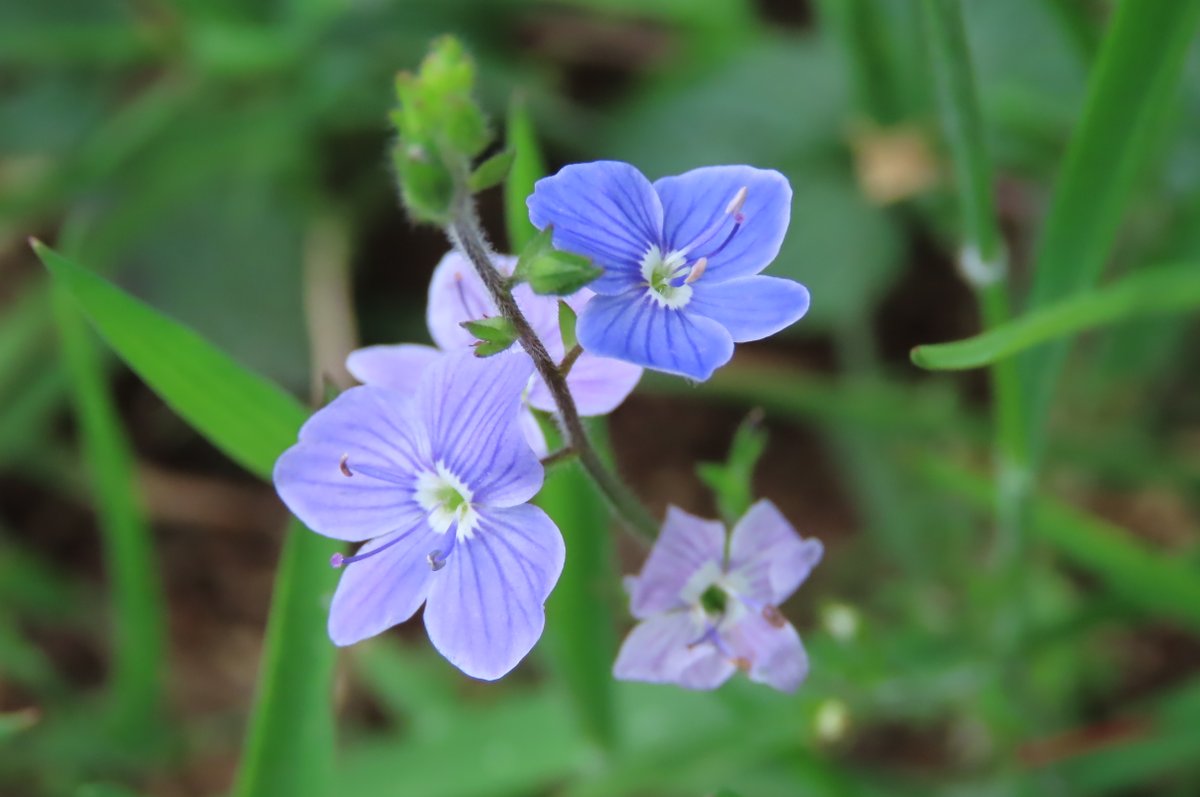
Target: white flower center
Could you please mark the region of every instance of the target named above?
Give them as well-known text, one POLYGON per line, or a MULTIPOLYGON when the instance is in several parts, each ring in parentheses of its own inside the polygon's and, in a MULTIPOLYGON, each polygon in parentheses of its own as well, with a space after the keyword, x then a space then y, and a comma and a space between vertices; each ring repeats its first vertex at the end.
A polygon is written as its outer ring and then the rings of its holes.
POLYGON ((692 295, 692 287, 683 280, 688 276, 686 267, 687 263, 686 255, 681 251, 673 251, 664 256, 657 245, 652 245, 643 257, 641 263, 641 273, 646 285, 648 295, 662 307, 673 309, 679 309, 688 303, 692 295))
POLYGON ((455 526, 457 540, 471 539, 479 518, 471 502, 474 493, 440 461, 433 472, 427 471, 418 476, 414 496, 416 501, 428 514, 427 522, 433 531, 440 534, 455 526))

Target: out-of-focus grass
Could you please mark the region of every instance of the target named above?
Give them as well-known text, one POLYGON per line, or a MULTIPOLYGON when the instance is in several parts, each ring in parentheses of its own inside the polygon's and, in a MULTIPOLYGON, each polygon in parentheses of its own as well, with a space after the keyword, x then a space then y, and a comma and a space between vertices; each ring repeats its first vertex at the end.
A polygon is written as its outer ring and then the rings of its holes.
MULTIPOLYGON (((812 312, 776 350, 763 346, 701 388, 649 378, 643 388, 685 405, 763 406, 769 431, 794 422, 821 441, 803 462, 770 435, 766 462, 785 462, 796 485, 829 467, 857 514, 855 535, 831 541, 825 563, 797 598, 794 615, 809 645, 814 673, 797 697, 779 697, 741 682, 713 695, 602 681, 613 639, 603 598, 579 613, 609 554, 576 540, 564 593, 552 600, 547 652, 494 688, 466 683, 420 644, 384 639, 354 649, 336 762, 339 789, 362 795, 647 794, 971 794, 1011 793, 1017 761, 997 759, 998 722, 1012 722, 1028 767, 1053 774, 1066 794, 1195 789, 1199 781, 1194 692, 1197 486, 1194 321, 1185 316, 1128 324, 1078 346, 1037 443, 1047 452, 1022 573, 1030 637, 1021 662, 1040 715, 1011 717, 992 631, 1011 620, 1009 602, 987 590, 990 424, 971 385, 921 377, 904 359, 909 346, 976 332, 974 302, 950 270, 960 220, 937 139, 934 83, 915 2, 777 4, 628 0, 395 2, 49 2, 0 5, 0 459, 5 487, 0 521, 0 726, 22 705, 42 705, 44 721, 0 736, 0 788, 36 795, 72 792, 78 784, 129 781, 155 795, 160 781, 231 751, 246 716, 171 707, 172 758, 126 769, 94 743, 80 712, 89 703, 60 640, 92 633, 113 593, 46 559, 27 502, 85 502, 75 445, 60 430, 70 380, 54 352, 44 276, 24 251, 25 235, 53 238, 67 216, 89 222, 72 254, 157 310, 189 325, 231 358, 200 409, 175 399, 175 408, 213 433, 233 459, 263 477, 304 414, 270 387, 243 408, 227 396, 243 364, 299 394, 308 386, 299 243, 325 208, 344 209, 355 253, 362 324, 374 342, 420 338, 424 281, 441 245, 403 229, 386 166, 391 74, 414 64, 434 34, 460 34, 480 61, 484 98, 498 120, 518 88, 526 100, 509 130, 517 143, 537 132, 551 164, 609 156, 632 161, 652 177, 720 161, 780 168, 795 186, 792 232, 771 272, 805 281, 815 297, 812 312), (922 186, 882 207, 859 184, 867 155, 899 169, 929 157, 922 186), (1169 629, 1185 649, 1165 671, 1138 676, 1130 651, 1166 656, 1156 638, 1169 629), (808 607, 831 601, 849 606, 859 621, 853 633, 813 623, 808 607), (825 700, 847 705, 850 726, 836 735, 815 725, 825 700), (1112 523, 1148 511, 1172 547, 1112 523), (1079 499, 1106 513, 1105 521, 1066 506, 1079 499), (1107 736, 1100 718, 1133 730, 1107 736), (833 348, 844 373, 825 374, 833 348), (616 740, 602 755, 593 739, 616 740)), ((1104 267, 1195 259, 1200 167, 1195 148, 1200 74, 1192 51, 1180 91, 1137 91, 1142 66, 1178 67, 1189 41, 1187 26, 1162 24, 1194 3, 1166 4, 1150 13, 1125 0, 1115 19, 1144 45, 1113 57, 1109 17, 1094 5, 1042 0, 962 6, 1015 291, 1058 301, 1104 267), (1103 193, 1078 174, 1101 170, 1127 142, 1136 156, 1103 193), (1112 80, 1111 117, 1084 103, 1093 62, 1112 80), (1070 136, 1095 116, 1089 157, 1074 157, 1052 194, 1070 136), (1048 287, 1047 261, 1066 262, 1087 278, 1048 287), (1127 135, 1143 100, 1157 107, 1151 136, 1127 135)), ((265 699, 323 721, 327 649, 299 646, 297 686, 276 680, 265 699)), ((172 358, 187 341, 160 334, 141 341, 137 309, 108 319, 129 333, 114 340, 194 377, 204 358, 172 358)), ((323 775, 333 750, 326 730, 298 725, 274 762, 323 775)), ((293 547, 283 581, 295 598, 317 598, 329 586, 319 539, 307 557, 293 547)), ((547 498, 561 515, 587 515, 573 530, 598 535, 597 510, 562 473, 547 498)), ((519 155, 514 183, 527 187, 542 169, 519 155)), ((293 605, 311 633, 324 610, 312 602, 293 605)), ((513 240, 521 196, 515 187, 505 198, 513 240)), ((806 535, 827 531, 795 516, 806 535)))

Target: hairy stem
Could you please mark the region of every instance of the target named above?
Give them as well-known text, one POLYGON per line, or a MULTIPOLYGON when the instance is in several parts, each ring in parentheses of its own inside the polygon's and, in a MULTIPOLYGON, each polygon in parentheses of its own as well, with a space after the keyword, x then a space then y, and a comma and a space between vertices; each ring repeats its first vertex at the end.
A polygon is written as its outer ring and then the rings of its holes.
POLYGON ((618 515, 629 529, 647 540, 654 540, 659 526, 647 509, 624 483, 604 464, 587 435, 564 375, 532 328, 513 298, 506 279, 493 265, 486 239, 476 215, 473 201, 465 192, 447 232, 452 242, 473 264, 503 317, 511 323, 523 348, 529 355, 553 397, 566 439, 566 446, 576 452, 583 467, 610 502, 618 515))

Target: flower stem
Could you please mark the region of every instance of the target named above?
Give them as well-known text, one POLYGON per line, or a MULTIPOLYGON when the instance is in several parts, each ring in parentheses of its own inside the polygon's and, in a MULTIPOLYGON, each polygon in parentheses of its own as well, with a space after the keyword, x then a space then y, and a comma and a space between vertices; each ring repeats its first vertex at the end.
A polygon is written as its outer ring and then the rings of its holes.
POLYGON ((554 400, 566 439, 566 446, 576 452, 583 467, 609 501, 626 528, 650 542, 657 536, 658 524, 648 510, 616 474, 606 467, 589 439, 564 376, 514 300, 506 279, 494 266, 487 241, 477 217, 473 200, 465 190, 460 189, 456 212, 446 232, 453 244, 462 251, 475 267, 502 316, 511 323, 522 346, 532 359, 536 369, 546 384, 554 400))

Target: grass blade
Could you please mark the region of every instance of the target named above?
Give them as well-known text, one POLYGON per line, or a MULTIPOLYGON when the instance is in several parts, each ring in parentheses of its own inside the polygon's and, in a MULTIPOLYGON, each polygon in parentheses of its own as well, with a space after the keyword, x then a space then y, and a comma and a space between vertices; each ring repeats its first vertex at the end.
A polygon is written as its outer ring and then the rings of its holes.
POLYGON ((912 361, 918 366, 933 370, 947 370, 971 368, 992 364, 1037 345, 1104 325, 1145 316, 1193 310, 1200 306, 1200 266, 1188 265, 1139 271, 1107 287, 1076 296, 1031 312, 1020 318, 967 339, 948 343, 917 346, 912 352, 912 361))
MULTIPOLYGON (((1095 284, 1111 250, 1137 180, 1173 108, 1188 48, 1200 19, 1200 0, 1146 3, 1127 0, 1118 5, 1096 63, 1080 123, 1068 149, 1035 260, 1035 275, 1030 307, 1045 307, 1095 284)), ((1021 365, 1026 386, 1025 403, 1030 440, 1038 440, 1057 378, 1069 348, 1069 341, 1060 341, 1025 356, 1021 365)))
MULTIPOLYGON (((569 554, 559 581, 547 604, 547 649, 573 700, 585 730, 592 739, 607 748, 616 744, 612 667, 617 649, 613 611, 615 600, 611 587, 616 581, 610 514, 603 497, 576 461, 551 468, 536 501, 553 518, 563 534, 569 554)), ((589 424, 593 440, 600 440, 600 421, 589 424)))
POLYGON ((97 509, 112 602, 114 629, 111 639, 113 722, 116 736, 145 743, 155 733, 162 708, 165 673, 165 633, 164 600, 158 580, 151 531, 137 499, 132 455, 108 392, 106 377, 88 329, 65 286, 56 283, 53 297, 55 314, 74 399, 74 404, 97 509))
POLYGON ((337 651, 325 634, 328 601, 340 573, 327 564, 335 545, 293 521, 287 533, 275 584, 255 707, 250 722, 242 764, 233 793, 236 797, 266 797, 277 794, 292 797, 325 797, 333 793, 335 727, 331 690, 337 651))
MULTIPOLYGON (((246 370, 192 332, 44 246, 35 243, 37 253, 62 289, 76 302, 119 355, 183 418, 241 465, 268 480, 276 457, 294 442, 307 413, 297 401, 266 380, 246 370)), ((338 575, 327 563, 335 545, 293 523, 283 547, 268 626, 258 700, 251 719, 248 742, 235 793, 240 797, 287 794, 293 797, 325 797, 332 788, 334 727, 330 696, 335 653, 324 632, 328 596, 338 575)))
POLYGON ((73 298, 111 347, 171 408, 232 459, 260 477, 269 479, 276 457, 296 440, 297 433, 307 414, 302 405, 272 383, 247 370, 188 329, 38 242, 33 247, 53 277, 73 298))
POLYGON ((505 209, 506 229, 511 253, 520 252, 532 239, 537 232, 529 220, 526 202, 527 197, 533 193, 534 183, 546 174, 546 169, 538 144, 531 116, 523 99, 516 97, 511 102, 507 119, 507 147, 515 152, 515 157, 505 185, 505 209))

